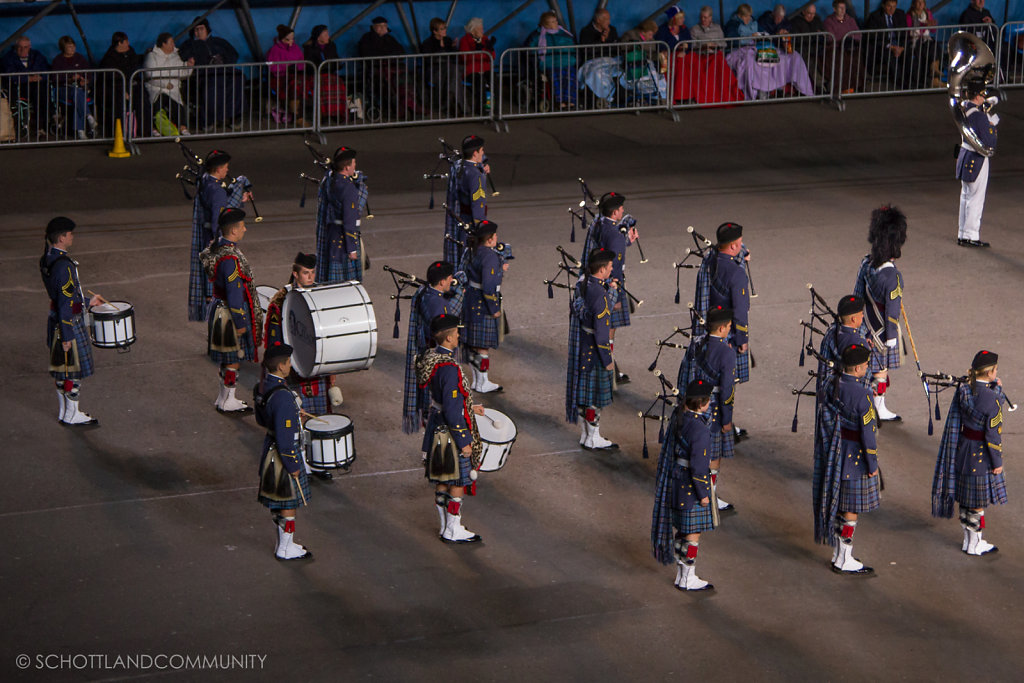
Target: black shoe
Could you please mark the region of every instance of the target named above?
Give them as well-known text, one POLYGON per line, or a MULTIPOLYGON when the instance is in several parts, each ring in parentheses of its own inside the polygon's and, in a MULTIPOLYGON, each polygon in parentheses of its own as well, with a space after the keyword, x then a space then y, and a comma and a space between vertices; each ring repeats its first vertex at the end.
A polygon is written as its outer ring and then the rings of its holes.
POLYGON ((719 512, 736 512, 736 507, 731 503, 726 503, 728 504, 724 507, 717 508, 719 512))
POLYGON ((327 470, 323 470, 311 469, 312 475, 320 479, 325 481, 329 481, 333 479, 333 474, 327 470))
POLYGON ((985 248, 990 248, 990 243, 984 241, 978 240, 970 240, 972 247, 985 248))
POLYGON ((675 586, 677 590, 684 592, 696 592, 711 591, 715 589, 714 585, 712 583, 708 583, 707 585, 701 588, 690 589, 682 586, 675 586))
POLYGON ((747 430, 738 427, 734 427, 734 441, 739 442, 748 439, 749 437, 747 430))
POLYGON ((610 445, 602 447, 594 447, 588 446, 581 444, 581 448, 586 450, 595 452, 616 450, 619 449, 619 445, 613 442, 610 445))
POLYGON ((617 384, 626 384, 630 382, 630 378, 627 374, 619 372, 616 377, 617 384))
POLYGON ((958 238, 957 243, 959 246, 977 248, 986 248, 990 247, 990 243, 984 241, 967 239, 962 238, 958 238))
POLYGON ((874 569, 868 566, 863 566, 858 569, 848 571, 840 568, 834 564, 830 564, 831 570, 844 575, 844 577, 871 577, 874 573, 874 569))

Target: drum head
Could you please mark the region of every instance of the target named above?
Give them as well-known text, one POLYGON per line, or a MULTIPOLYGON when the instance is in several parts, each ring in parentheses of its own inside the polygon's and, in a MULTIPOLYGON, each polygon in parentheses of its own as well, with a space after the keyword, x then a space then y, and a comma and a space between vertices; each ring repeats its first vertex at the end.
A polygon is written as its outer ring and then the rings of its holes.
POLYGON ((265 285, 260 285, 256 287, 257 296, 259 300, 259 304, 265 313, 266 312, 270 301, 276 294, 278 290, 273 287, 265 285))
POLYGON ((132 305, 130 303, 121 301, 108 301, 89 308, 94 315, 115 315, 132 309, 132 305))
POLYGON ((312 377, 312 369, 316 363, 317 344, 316 331, 312 314, 306 300, 304 291, 292 290, 287 294, 283 308, 283 318, 282 323, 284 342, 293 347, 292 363, 295 370, 301 377, 312 377))
POLYGON ((484 415, 476 417, 476 424, 482 440, 491 443, 498 444, 509 443, 517 437, 517 428, 508 416, 494 409, 485 408, 484 415))
POLYGON ((335 438, 351 431, 353 423, 349 417, 344 415, 330 414, 313 417, 309 419, 305 425, 305 429, 317 438, 335 438))

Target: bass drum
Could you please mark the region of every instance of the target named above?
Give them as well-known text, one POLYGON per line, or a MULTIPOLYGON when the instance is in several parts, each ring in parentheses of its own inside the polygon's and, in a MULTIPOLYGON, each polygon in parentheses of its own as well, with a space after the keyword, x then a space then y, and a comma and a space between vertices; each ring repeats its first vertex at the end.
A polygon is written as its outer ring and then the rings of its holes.
POLYGON ((377 351, 377 324, 371 300, 362 285, 356 281, 301 290, 292 290, 287 294, 283 308, 283 334, 285 343, 293 347, 292 362, 294 370, 303 378, 365 370, 372 366, 377 351))

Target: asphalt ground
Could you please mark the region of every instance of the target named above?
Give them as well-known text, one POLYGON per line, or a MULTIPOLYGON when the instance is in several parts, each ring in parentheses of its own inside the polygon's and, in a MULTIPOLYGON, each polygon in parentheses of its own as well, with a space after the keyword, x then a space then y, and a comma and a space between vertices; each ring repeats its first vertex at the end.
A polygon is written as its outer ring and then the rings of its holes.
MULTIPOLYGON (((852 290, 872 208, 891 201, 907 212, 910 229, 900 266, 914 340, 925 370, 963 374, 979 347, 1000 353, 1000 375, 1011 398, 1022 396, 1020 183, 1024 170, 1021 103, 1005 102, 982 231, 994 248, 974 251, 955 246, 959 183, 952 179, 955 131, 942 96, 852 101, 844 113, 815 103, 689 111, 678 124, 661 115, 616 115, 513 122, 507 135, 472 124, 331 134, 328 146, 353 145, 371 182, 374 217, 363 228, 373 265, 364 282, 375 303, 380 345, 372 370, 340 376, 359 456, 350 473, 314 482, 311 506, 298 514, 296 539, 315 552, 313 561, 284 564, 273 559, 275 528, 255 496, 261 433, 253 419, 221 416, 211 406, 219 388, 216 367, 205 358, 205 326, 185 321, 191 207, 173 177, 183 160, 173 143, 145 145, 141 157, 110 161, 99 147, 0 151, 4 214, 0 229, 0 289, 7 303, 0 367, 6 482, 0 501, 0 579, 6 591, 0 670, 6 680, 118 680, 126 678, 340 680, 904 680, 1019 679, 1024 607, 1021 496, 1015 459, 1021 432, 1018 415, 1006 414, 1004 437, 1010 503, 989 511, 986 535, 1001 551, 983 559, 962 555, 958 522, 930 517, 930 485, 942 425, 927 435, 928 410, 911 354, 894 374, 888 404, 905 418, 879 432, 879 457, 887 480, 881 509, 861 517, 855 553, 878 573, 862 581, 830 573, 828 548, 813 544, 811 498, 813 408, 801 401, 799 432, 792 433, 793 395, 810 367, 799 368, 800 321, 809 311, 808 281, 832 301, 852 290), (455 141, 471 131, 485 136, 498 190, 489 210, 516 254, 503 288, 512 333, 492 357, 492 377, 506 389, 481 401, 510 415, 520 433, 505 468, 481 477, 480 494, 465 503, 464 523, 485 539, 472 548, 438 542, 432 496, 420 466, 419 437, 400 432, 401 382, 408 311, 403 305, 400 339, 392 339, 394 289, 381 264, 420 274, 440 252, 442 217, 421 177, 435 165, 438 135, 455 141), (640 411, 652 402, 658 383, 646 369, 657 351, 654 342, 685 323, 694 270, 682 273, 682 307, 674 304, 676 262, 689 244, 687 225, 709 235, 726 219, 744 224, 757 292, 751 310, 752 379, 738 390, 736 421, 752 434, 723 467, 719 491, 739 509, 702 540, 697 572, 718 587, 712 594, 686 595, 673 589, 674 571, 651 558, 649 536, 657 442, 649 423, 650 459, 643 459, 640 411), (567 209, 579 201, 578 175, 598 193, 621 191, 638 223, 647 265, 631 249, 626 284, 644 303, 615 341, 619 365, 633 377, 602 416, 602 433, 621 444, 620 451, 596 454, 578 449, 578 428, 563 422, 568 295, 548 299, 542 280, 555 274, 556 244, 579 253, 582 234, 571 244, 567 209), (79 222, 73 249, 86 288, 134 304, 139 341, 126 354, 94 348, 97 373, 83 383, 82 408, 99 418, 100 428, 75 430, 57 425, 56 397, 44 366, 45 297, 36 268, 45 221, 64 213, 79 222), (181 669, 173 655, 254 657, 220 669, 181 669), (148 665, 119 665, 116 656, 165 655, 148 665)), ((250 227, 242 246, 261 284, 283 284, 295 251, 313 251, 314 192, 300 209, 298 171, 315 172, 298 135, 195 143, 197 151, 223 146, 234 155, 230 172, 251 177, 264 222, 250 227)), ((658 366, 674 378, 681 351, 665 349, 658 366)), ((242 373, 243 394, 257 377, 251 366, 242 373)))

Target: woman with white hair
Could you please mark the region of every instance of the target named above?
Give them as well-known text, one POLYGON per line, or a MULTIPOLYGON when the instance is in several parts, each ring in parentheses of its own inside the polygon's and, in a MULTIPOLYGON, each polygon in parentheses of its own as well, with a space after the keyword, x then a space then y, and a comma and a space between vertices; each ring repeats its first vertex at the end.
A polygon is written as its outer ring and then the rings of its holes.
POLYGON ((484 31, 483 20, 478 17, 473 17, 465 25, 465 34, 460 40, 458 46, 460 52, 473 54, 466 54, 462 56, 466 77, 470 83, 469 100, 472 113, 479 114, 485 113, 485 106, 490 76, 493 65, 495 37, 487 37, 484 31), (489 57, 485 55, 479 53, 489 53, 489 57))

